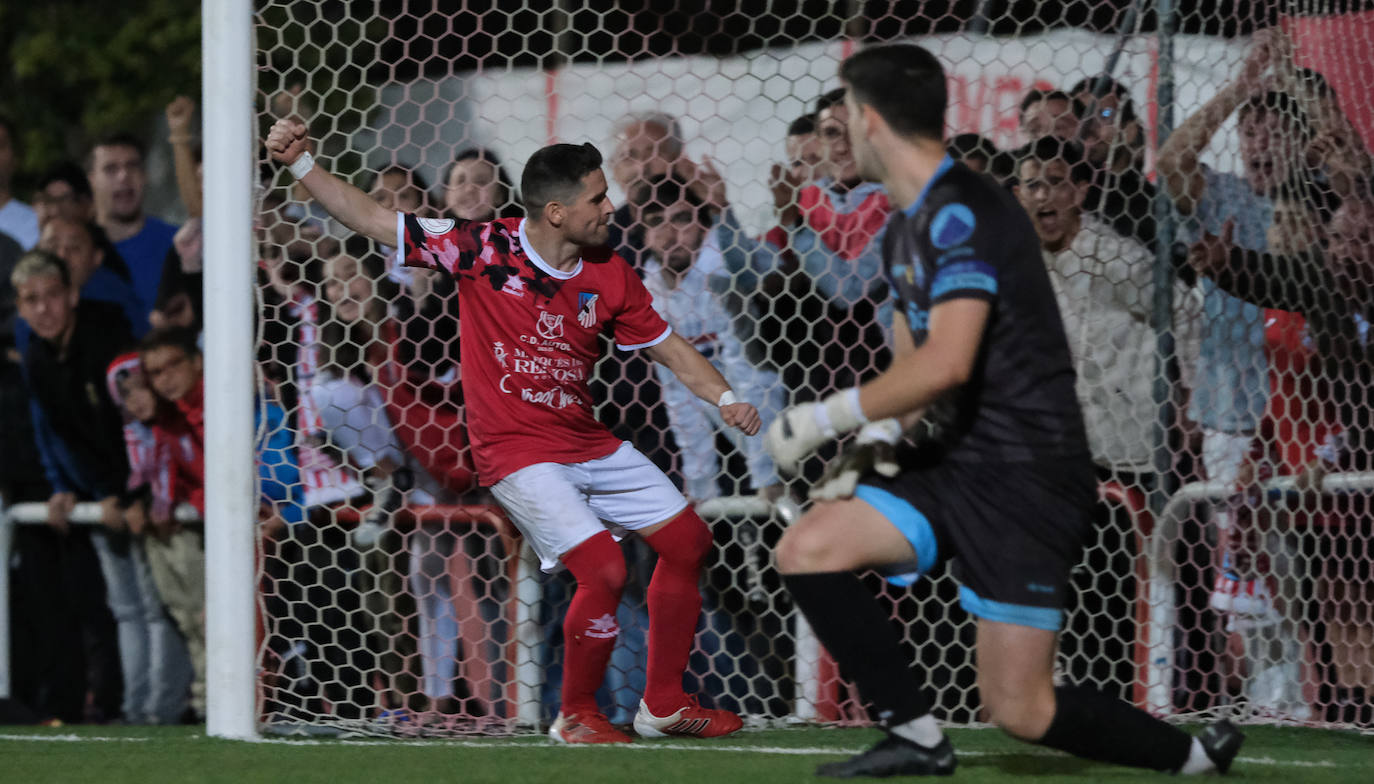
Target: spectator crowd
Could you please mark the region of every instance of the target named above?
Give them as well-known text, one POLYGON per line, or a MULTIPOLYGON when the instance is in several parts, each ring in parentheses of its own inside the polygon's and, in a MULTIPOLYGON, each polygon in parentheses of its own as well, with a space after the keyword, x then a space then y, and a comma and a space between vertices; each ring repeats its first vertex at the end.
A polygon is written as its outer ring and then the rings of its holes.
MULTIPOLYGON (((1127 86, 1105 75, 1026 95, 1018 107, 1023 145, 1002 150, 975 133, 950 137, 948 155, 1012 190, 1038 235, 1073 358, 1089 442, 1104 485, 1146 490, 1204 477, 1231 487, 1188 557, 1199 559, 1187 649, 1207 652, 1218 692, 1274 714, 1374 724, 1374 578, 1368 563, 1374 516, 1358 497, 1321 497, 1324 474, 1370 468, 1374 431, 1367 395, 1374 392, 1374 168, 1362 139, 1323 74, 1294 66, 1290 42, 1278 31, 1260 31, 1238 75, 1171 134, 1146 172, 1147 129, 1127 86), (1231 126, 1242 170, 1224 173, 1200 162, 1231 126), (1261 491, 1264 479, 1296 475, 1299 494, 1281 507, 1261 491), (1162 465, 1154 443, 1162 426, 1172 463, 1162 465), (1163 293, 1155 259, 1167 259, 1173 275, 1163 293)), ((452 510, 490 503, 467 456, 455 280, 400 264, 395 250, 349 234, 275 171, 264 171, 255 225, 261 334, 256 373, 265 711, 273 721, 323 716, 460 730, 511 718, 511 533, 452 510)), ((174 724, 204 717, 204 417, 201 350, 201 184, 191 101, 180 98, 166 108, 179 195, 190 218, 180 227, 145 213, 145 141, 123 133, 100 137, 84 159, 43 172, 26 205, 11 190, 19 127, 0 117, 0 259, 5 348, 0 485, 5 504, 45 501, 48 525, 18 527, 13 582, 16 696, 45 720, 174 724), (100 526, 69 524, 75 503, 99 504, 100 526)), ((863 180, 848 143, 853 124, 841 89, 829 91, 789 124, 770 182, 776 224, 759 237, 743 228, 719 171, 688 156, 678 119, 656 111, 622 119, 608 170, 627 198, 614 214, 610 244, 643 278, 659 314, 721 371, 741 399, 757 405, 765 429, 783 407, 856 384, 886 366, 893 308, 879 253, 891 204, 881 184, 863 180)), ((668 472, 693 502, 754 493, 771 503, 791 493, 758 438, 743 438, 668 373, 634 353, 603 360, 594 383, 599 417, 668 472)), ((379 165, 362 186, 381 205, 435 219, 482 221, 521 215, 514 178, 495 152, 475 146, 457 152, 436 188, 400 161, 379 165)), ((724 679, 758 653, 745 641, 758 619, 723 587, 745 572, 737 563, 711 572, 693 674, 724 679)), ((612 722, 628 723, 643 685, 644 593, 652 561, 639 552, 618 620, 623 630, 604 695, 612 722)), ((558 617, 571 583, 557 574, 540 576, 546 706, 557 692, 558 617)))

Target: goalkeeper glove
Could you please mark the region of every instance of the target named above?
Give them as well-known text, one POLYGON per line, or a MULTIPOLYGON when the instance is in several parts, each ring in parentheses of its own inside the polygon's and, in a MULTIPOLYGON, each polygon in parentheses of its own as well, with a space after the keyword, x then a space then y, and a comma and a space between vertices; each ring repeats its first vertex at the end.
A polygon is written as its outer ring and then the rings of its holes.
POLYGON ((874 472, 889 478, 896 476, 900 469, 896 456, 896 446, 902 435, 901 424, 895 419, 884 419, 867 425, 861 429, 855 442, 847 450, 828 465, 824 474, 817 484, 812 487, 808 494, 811 499, 818 501, 846 499, 852 497, 859 482, 864 476, 874 472))
POLYGON ((785 409, 769 428, 765 438, 765 445, 780 472, 796 475, 803 460, 816 448, 827 441, 867 423, 859 403, 857 387, 837 392, 823 401, 802 404, 785 409))

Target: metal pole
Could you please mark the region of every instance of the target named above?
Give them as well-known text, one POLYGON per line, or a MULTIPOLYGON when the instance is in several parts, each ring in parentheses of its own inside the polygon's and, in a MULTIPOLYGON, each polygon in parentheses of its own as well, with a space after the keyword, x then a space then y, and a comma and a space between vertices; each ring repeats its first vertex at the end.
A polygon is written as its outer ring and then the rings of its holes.
MULTIPOLYGON (((1174 270, 1171 251, 1176 229, 1169 195, 1161 182, 1156 192, 1154 207, 1157 229, 1157 246, 1153 280, 1152 325, 1156 333, 1156 366, 1152 392, 1158 413, 1154 434, 1154 463, 1156 480, 1150 489, 1148 507, 1158 522, 1175 484, 1168 436, 1176 428, 1176 409, 1174 395, 1177 367, 1172 329, 1174 270)), ((1145 587, 1151 609, 1148 631, 1151 682, 1146 685, 1150 696, 1148 708, 1157 713, 1171 713, 1173 636, 1175 629, 1175 586, 1172 580, 1156 579, 1156 575, 1170 573, 1164 562, 1173 561, 1172 541, 1163 539, 1161 526, 1157 524, 1147 545, 1151 578, 1145 587)), ((1157 137, 1161 146, 1173 130, 1174 76, 1173 37, 1175 26, 1175 14, 1172 0, 1158 0, 1157 11, 1159 20, 1158 37, 1157 137)))
POLYGON ((205 150, 205 354, 206 462, 207 708, 207 734, 218 737, 249 738, 255 737, 255 541, 256 523, 253 402, 254 398, 253 248, 252 215, 255 149, 253 83, 252 0, 203 0, 203 142, 205 150))

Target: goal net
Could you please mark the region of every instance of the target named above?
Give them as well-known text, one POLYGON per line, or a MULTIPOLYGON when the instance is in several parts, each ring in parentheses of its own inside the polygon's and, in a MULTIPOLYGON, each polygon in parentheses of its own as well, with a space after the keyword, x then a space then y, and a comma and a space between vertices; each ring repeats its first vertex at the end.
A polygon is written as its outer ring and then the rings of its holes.
MULTIPOLYGON (((655 306, 769 419, 782 408, 870 378, 887 364, 887 288, 876 260, 887 196, 855 173, 840 106, 821 110, 845 55, 887 41, 915 41, 935 52, 948 72, 950 154, 1014 189, 1039 233, 1078 375, 1077 386, 1101 483, 1093 531, 1074 575, 1056 669, 1064 680, 1106 688, 1162 716, 1223 713, 1245 720, 1373 727, 1374 634, 1368 456, 1374 198, 1369 191, 1374 15, 1288 4, 1266 16, 1179 15, 1161 25, 1152 3, 688 3, 665 13, 646 3, 260 2, 256 5, 257 126, 291 115, 308 123, 322 164, 389 206, 427 216, 484 220, 517 214, 521 166, 543 144, 592 141, 603 153, 616 207, 614 243, 655 294, 655 306), (695 208, 683 216, 656 200, 668 182, 695 208)), ((398 266, 394 250, 350 235, 263 155, 257 208, 262 535, 259 552, 258 709, 264 729, 435 736, 526 731, 553 718, 560 680, 560 622, 573 587, 567 573, 545 574, 473 472, 458 350, 463 328, 453 280, 398 266)), ((821 459, 795 479, 779 477, 757 439, 733 439, 661 368, 610 346, 592 384, 599 418, 665 470, 713 527, 716 545, 702 584, 706 604, 687 675, 688 690, 757 722, 869 722, 863 703, 796 614, 771 562, 771 548, 802 508, 821 459)), ((972 660, 974 629, 942 567, 934 578, 903 588, 873 578, 944 720, 961 725, 980 720, 972 660)), ((600 699, 611 722, 629 723, 645 680, 645 592, 653 554, 633 537, 622 543, 632 574, 617 620, 622 632, 600 699)))

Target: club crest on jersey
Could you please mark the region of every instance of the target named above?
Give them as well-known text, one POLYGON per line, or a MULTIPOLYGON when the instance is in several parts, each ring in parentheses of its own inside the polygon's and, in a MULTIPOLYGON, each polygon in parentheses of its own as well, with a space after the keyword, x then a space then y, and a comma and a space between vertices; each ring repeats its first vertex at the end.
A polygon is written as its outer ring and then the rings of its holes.
POLYGON ((580 292, 578 300, 578 321, 581 326, 585 328, 592 328, 595 324, 597 320, 596 309, 596 305, 599 295, 594 293, 586 292, 580 292))
POLYGON ((422 217, 415 219, 424 232, 429 235, 442 235, 450 231, 456 226, 456 222, 452 219, 446 219, 422 217))
POLYGON ((564 314, 554 314, 543 310, 540 315, 537 325, 537 331, 540 336, 547 340, 556 340, 562 338, 564 333, 563 324, 564 314))
POLYGON ((957 202, 946 205, 939 210, 930 224, 930 240, 938 249, 946 249, 962 243, 972 236, 976 223, 973 213, 966 205, 957 202))

